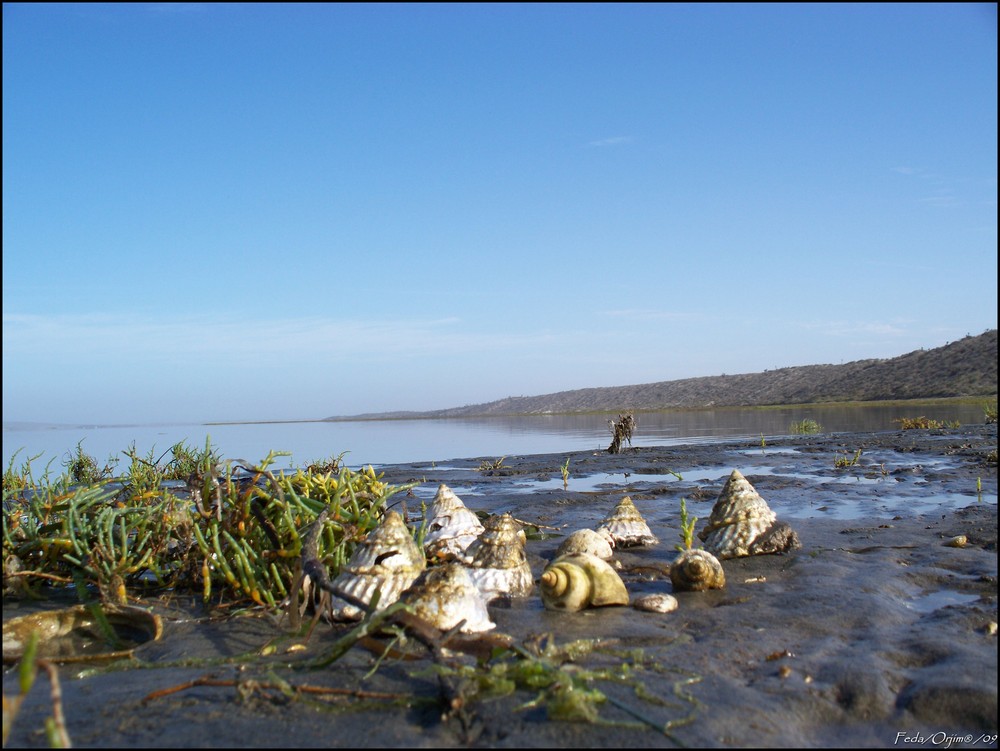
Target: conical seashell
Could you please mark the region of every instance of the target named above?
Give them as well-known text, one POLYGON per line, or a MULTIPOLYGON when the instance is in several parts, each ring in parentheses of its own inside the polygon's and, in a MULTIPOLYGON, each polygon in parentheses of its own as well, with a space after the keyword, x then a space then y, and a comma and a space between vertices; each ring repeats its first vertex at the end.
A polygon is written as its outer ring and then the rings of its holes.
POLYGON ((451 630, 464 620, 459 630, 465 633, 481 632, 495 628, 496 624, 490 620, 485 599, 470 577, 468 570, 461 563, 451 562, 426 569, 401 596, 400 600, 412 606, 414 614, 443 631, 451 630))
POLYGON ((726 483, 712 511, 706 527, 697 535, 704 543, 705 549, 722 559, 767 553, 783 552, 799 546, 798 538, 788 525, 776 522, 776 516, 765 501, 739 471, 734 469, 726 483))
POLYGON ((533 577, 525 551, 526 536, 520 524, 508 514, 490 516, 486 521, 483 533, 467 550, 469 572, 473 581, 488 601, 500 596, 520 597, 529 595, 533 588, 533 577))
POLYGON ((577 611, 585 608, 629 604, 629 596, 624 584, 617 572, 606 562, 585 552, 556 559, 547 566, 540 579, 540 589, 544 606, 551 610, 577 611))
MULTIPOLYGON (((332 582, 333 591, 365 603, 370 603, 376 589, 380 589, 380 597, 375 609, 380 610, 396 601, 401 593, 414 581, 426 565, 424 555, 411 536, 400 514, 395 511, 389 511, 380 525, 373 530, 358 546, 342 571, 332 582)), ((331 617, 335 620, 360 619, 364 614, 360 608, 337 597, 331 597, 331 617)))
POLYGON ((627 547, 645 545, 654 545, 659 542, 652 532, 629 496, 625 496, 605 519, 598 528, 598 532, 609 536, 617 547, 627 547))
POLYGON ((709 589, 720 589, 725 587, 725 576, 723 568, 716 556, 706 550, 696 549, 688 549, 681 553, 673 563, 670 570, 670 578, 675 591, 701 591, 709 589))
POLYGON ((443 560, 463 560, 466 549, 483 531, 484 527, 475 513, 467 508, 463 502, 447 485, 441 483, 428 511, 427 530, 424 540, 424 548, 428 557, 443 560))
POLYGON ((574 532, 565 539, 556 550, 556 557, 578 553, 587 553, 595 556, 603 560, 610 560, 613 556, 613 542, 611 538, 589 529, 582 529, 574 532))

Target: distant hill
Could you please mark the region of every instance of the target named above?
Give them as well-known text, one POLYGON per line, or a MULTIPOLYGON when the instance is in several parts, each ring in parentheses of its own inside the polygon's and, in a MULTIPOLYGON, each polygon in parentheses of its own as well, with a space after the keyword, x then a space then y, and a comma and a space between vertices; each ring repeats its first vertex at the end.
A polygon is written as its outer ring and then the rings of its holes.
MULTIPOLYGON (((750 374, 711 376, 627 386, 587 388, 529 397, 510 397, 487 403, 426 412, 396 412, 353 416, 352 419, 457 417, 606 411, 610 412, 733 406, 757 406, 827 402, 872 401, 996 395, 998 362, 997 329, 929 350, 919 350, 895 358, 862 360, 839 365, 814 365, 791 367, 750 374)), ((346 419, 333 417, 326 420, 346 419)))

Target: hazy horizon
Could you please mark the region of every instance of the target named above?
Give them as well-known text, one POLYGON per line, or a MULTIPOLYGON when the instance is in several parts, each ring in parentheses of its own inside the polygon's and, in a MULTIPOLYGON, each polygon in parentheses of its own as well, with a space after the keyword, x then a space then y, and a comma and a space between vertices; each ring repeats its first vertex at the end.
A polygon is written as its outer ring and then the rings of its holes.
MULTIPOLYGON (((334 420, 348 421, 355 419, 376 418, 381 415, 405 415, 409 414, 422 415, 433 410, 392 410, 391 411, 330 415, 302 418, 276 418, 265 420, 246 418, 223 421, 201 420, 141 422, 109 423, 62 423, 2 420, 4 429, 32 429, 86 427, 151 427, 162 426, 167 427, 192 424, 208 426, 214 425, 265 424, 272 423, 281 424, 319 422, 334 420)), ((499 397, 476 404, 487 404, 507 398, 542 397, 561 392, 549 392, 545 394, 536 394, 499 397)), ((716 409, 753 409, 744 405, 728 406, 722 404, 716 409)), ((720 374, 724 377, 728 376, 759 375, 761 371, 751 373, 736 373, 720 374)), ((701 410, 699 407, 672 407, 669 411, 701 410)), ((811 363, 791 367, 811 367, 829 365, 834 363, 811 363)), ((940 401, 943 397, 928 397, 909 401, 940 401)), ((618 384, 615 386, 627 388, 647 384, 618 384)), ((460 408, 468 405, 451 405, 442 409, 460 408)), ((836 405, 836 402, 823 402, 827 406, 836 405)), ((953 399, 962 399, 968 397, 949 397, 953 399)), ((697 376, 693 378, 710 377, 714 376, 697 376)), ((882 360, 893 358, 872 358, 882 360)))
POLYGON ((135 425, 322 419, 326 416, 444 409, 505 398, 898 356, 997 328, 996 180, 997 80, 995 4, 870 5, 4 4, 3 14, 3 423, 135 425))

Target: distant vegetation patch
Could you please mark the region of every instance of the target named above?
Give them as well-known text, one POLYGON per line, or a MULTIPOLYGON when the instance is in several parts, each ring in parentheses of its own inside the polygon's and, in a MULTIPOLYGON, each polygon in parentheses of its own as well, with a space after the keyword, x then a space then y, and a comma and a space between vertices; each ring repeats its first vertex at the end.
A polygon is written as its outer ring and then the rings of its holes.
POLYGON ((985 424, 997 423, 997 403, 991 403, 993 404, 988 403, 983 405, 985 424))
POLYGON ((930 419, 925 416, 910 418, 898 418, 893 420, 893 422, 899 423, 902 430, 923 429, 948 428, 955 428, 960 427, 961 423, 957 420, 953 421, 943 421, 930 419))
POLYGON ((812 434, 816 434, 822 432, 822 427, 819 423, 812 419, 804 419, 793 423, 792 423, 790 427, 792 433, 797 435, 812 434))

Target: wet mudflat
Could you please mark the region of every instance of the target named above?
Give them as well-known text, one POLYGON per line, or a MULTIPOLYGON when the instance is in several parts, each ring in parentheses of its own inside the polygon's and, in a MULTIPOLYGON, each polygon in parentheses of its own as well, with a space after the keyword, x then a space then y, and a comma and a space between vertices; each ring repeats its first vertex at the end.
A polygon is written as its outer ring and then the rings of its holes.
MULTIPOLYGON (((326 747, 807 746, 947 746, 995 747, 997 727, 997 432, 996 425, 944 430, 804 436, 766 442, 635 448, 618 455, 592 451, 504 458, 494 470, 479 467, 500 457, 475 457, 382 468, 389 483, 421 482, 410 494, 393 497, 413 514, 445 482, 474 510, 509 513, 552 535, 528 540, 528 553, 536 578, 566 533, 596 526, 623 496, 629 494, 661 542, 656 546, 618 550, 616 557, 630 596, 672 592, 667 569, 678 551, 681 497, 701 528, 732 469, 739 469, 801 540, 802 548, 789 554, 725 560, 725 590, 678 594, 679 610, 662 615, 620 606, 566 614, 545 611, 538 596, 490 606, 491 618, 529 654, 547 654, 550 669, 536 684, 493 696, 470 689, 461 708, 443 706, 437 673, 417 648, 380 660, 361 643, 327 667, 310 666, 349 630, 319 622, 308 637, 293 633, 287 620, 259 612, 227 617, 181 597, 144 601, 165 619, 163 639, 138 647, 135 662, 100 669, 66 666, 59 669, 68 734, 77 747, 326 747), (554 677, 598 689, 595 722, 550 720, 554 677), (857 464, 835 469, 837 458, 852 459, 860 448, 857 464), (944 544, 960 534, 968 539, 964 548, 944 544), (569 658, 560 647, 587 644, 569 658), (569 458, 565 487, 560 469, 569 458)), ((53 712, 48 681, 40 676, 16 719, 8 746, 45 746, 44 721, 53 712)), ((58 604, 4 601, 4 618, 58 604)), ((4 674, 4 694, 17 694, 16 675, 9 668, 4 674)), ((475 671, 475 658, 455 658, 475 671)))

